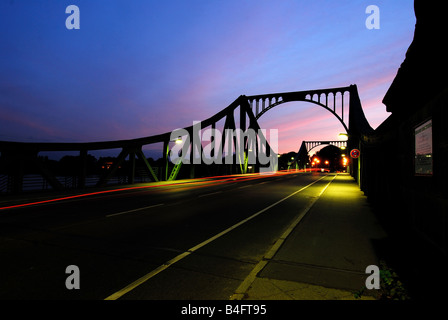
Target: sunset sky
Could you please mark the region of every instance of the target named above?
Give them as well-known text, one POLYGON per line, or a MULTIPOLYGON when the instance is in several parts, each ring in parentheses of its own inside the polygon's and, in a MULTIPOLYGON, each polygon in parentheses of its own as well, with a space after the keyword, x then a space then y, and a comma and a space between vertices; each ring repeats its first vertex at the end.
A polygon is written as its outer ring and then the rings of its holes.
MULTIPOLYGON (((404 58, 413 37, 415 18, 412 0, 379 1, 349 0, 336 1, 324 0, 157 0, 1 0, 0 8, 0 140, 31 142, 84 142, 138 138, 171 131, 208 118, 227 106, 239 96, 345 86, 357 84, 364 111, 374 129, 388 117, 382 100, 404 58), (368 30, 365 25, 367 6, 372 4, 380 8, 380 29, 368 30), (68 5, 78 5, 80 12, 80 29, 67 30, 65 23, 68 15, 65 11, 68 5)), ((266 113, 259 121, 262 128, 279 130, 279 153, 297 151, 303 140, 335 140, 344 127, 328 111, 313 104, 303 102, 282 104, 266 113)))

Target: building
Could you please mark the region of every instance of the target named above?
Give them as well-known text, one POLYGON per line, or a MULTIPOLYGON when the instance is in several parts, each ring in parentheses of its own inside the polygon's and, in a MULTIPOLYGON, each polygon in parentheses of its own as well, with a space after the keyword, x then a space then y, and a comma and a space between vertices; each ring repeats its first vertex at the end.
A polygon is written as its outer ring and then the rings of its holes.
POLYGON ((391 86, 384 97, 383 102, 391 115, 367 138, 364 146, 363 179, 362 188, 369 199, 377 208, 384 223, 395 238, 397 246, 391 253, 401 265, 407 264, 408 268, 404 268, 410 277, 419 282, 419 288, 435 285, 444 287, 442 273, 447 252, 448 178, 448 58, 446 42, 448 38, 448 25, 445 19, 448 12, 447 2, 415 0, 414 5, 416 22, 413 40, 391 86))

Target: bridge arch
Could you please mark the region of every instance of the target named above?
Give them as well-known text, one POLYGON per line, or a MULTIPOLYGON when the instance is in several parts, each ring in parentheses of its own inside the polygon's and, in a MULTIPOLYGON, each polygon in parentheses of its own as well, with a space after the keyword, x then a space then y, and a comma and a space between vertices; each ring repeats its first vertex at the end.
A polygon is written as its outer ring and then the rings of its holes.
MULTIPOLYGON (((305 102, 312 103, 321 107, 333 114, 342 125, 346 132, 349 133, 349 123, 344 118, 344 113, 347 114, 347 105, 344 105, 344 94, 349 93, 350 95, 350 102, 352 99, 351 94, 357 94, 356 86, 349 86, 347 87, 343 87, 327 89, 292 92, 274 94, 251 96, 247 96, 248 100, 257 120, 268 111, 279 105, 289 102, 305 102)), ((350 103, 348 107, 350 108, 350 103)))
POLYGON ((347 141, 343 141, 341 140, 339 141, 304 141, 306 148, 307 153, 310 153, 310 151, 317 147, 322 146, 333 146, 337 147, 341 149, 343 147, 347 148, 347 141))

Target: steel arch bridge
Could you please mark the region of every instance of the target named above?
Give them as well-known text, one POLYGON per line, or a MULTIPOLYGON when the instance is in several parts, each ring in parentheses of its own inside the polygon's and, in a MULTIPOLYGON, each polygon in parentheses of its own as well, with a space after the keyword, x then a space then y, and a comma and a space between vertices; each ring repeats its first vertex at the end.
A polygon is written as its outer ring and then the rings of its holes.
POLYGON ((293 164, 294 162, 298 168, 301 164, 303 165, 307 163, 309 158, 309 152, 313 149, 319 146, 326 145, 332 145, 339 148, 347 148, 348 146, 348 141, 337 140, 333 141, 303 141, 299 150, 294 158, 293 164))
POLYGON ((190 163, 190 169, 205 162, 203 158, 204 147, 201 138, 205 129, 211 132, 209 157, 220 165, 222 158, 229 160, 231 172, 247 173, 249 160, 253 160, 256 170, 276 171, 277 155, 258 124, 258 119, 268 111, 281 104, 296 101, 310 102, 324 108, 333 114, 345 128, 349 136, 349 143, 354 143, 363 135, 373 131, 363 113, 356 85, 345 87, 248 96, 242 95, 227 107, 211 117, 197 124, 170 132, 136 139, 98 142, 76 143, 35 143, 0 141, 0 192, 18 193, 23 191, 24 177, 31 169, 36 171, 53 190, 86 187, 86 159, 90 151, 120 149, 119 154, 101 175, 95 185, 100 187, 110 183, 111 179, 122 166, 126 163, 127 173, 126 183, 134 184, 138 160, 140 167, 152 181, 172 180, 176 178, 183 163, 190 163), (39 154, 52 151, 67 152, 75 152, 79 154, 74 182, 71 186, 65 186, 39 154), (144 155, 143 146, 162 143, 163 166, 155 170, 144 155), (172 140, 184 136, 182 150, 177 150, 172 140), (176 163, 168 160, 176 156, 175 151, 181 154, 176 163), (349 94, 348 106, 344 102, 344 96, 349 94), (259 158, 270 160, 262 163, 259 158), (234 134, 237 130, 241 133, 239 136, 234 134), (250 130, 253 134, 247 135, 250 130))
POLYGON ((333 114, 343 126, 348 133, 348 125, 344 121, 344 93, 350 90, 350 87, 341 87, 343 88, 338 88, 319 90, 306 91, 283 93, 271 94, 267 95, 249 96, 248 97, 249 102, 255 114, 257 120, 268 111, 277 106, 287 102, 300 101, 313 103, 324 108, 333 114), (340 104, 339 107, 336 99, 339 92, 341 99, 337 99, 340 104), (330 106, 331 100, 333 103, 331 108, 330 106), (325 99, 321 99, 323 94, 325 99))
POLYGON ((301 149, 304 148, 308 154, 313 148, 323 145, 332 145, 338 147, 338 148, 347 147, 347 141, 343 141, 339 140, 340 141, 303 141, 301 147, 301 149))
POLYGON ((335 116, 342 125, 348 134, 351 133, 357 134, 362 133, 368 133, 373 131, 366 118, 362 109, 356 85, 349 85, 351 86, 332 88, 281 93, 247 96, 248 100, 257 120, 268 111, 277 106, 284 103, 298 101, 312 103, 324 108, 335 116), (344 103, 344 95, 346 96, 349 95, 349 103, 344 103), (349 117, 347 122, 347 112, 349 117))

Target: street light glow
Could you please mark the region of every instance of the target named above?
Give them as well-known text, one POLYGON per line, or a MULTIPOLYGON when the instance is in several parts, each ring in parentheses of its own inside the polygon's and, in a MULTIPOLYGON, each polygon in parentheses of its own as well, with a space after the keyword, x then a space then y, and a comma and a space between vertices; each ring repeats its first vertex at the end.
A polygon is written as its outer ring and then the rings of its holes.
POLYGON ((340 133, 339 135, 339 139, 343 141, 347 141, 348 139, 348 134, 346 133, 340 133))

